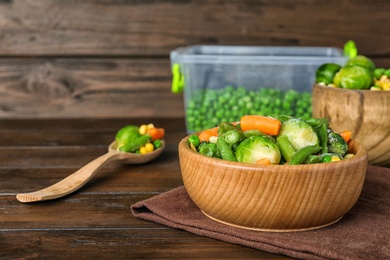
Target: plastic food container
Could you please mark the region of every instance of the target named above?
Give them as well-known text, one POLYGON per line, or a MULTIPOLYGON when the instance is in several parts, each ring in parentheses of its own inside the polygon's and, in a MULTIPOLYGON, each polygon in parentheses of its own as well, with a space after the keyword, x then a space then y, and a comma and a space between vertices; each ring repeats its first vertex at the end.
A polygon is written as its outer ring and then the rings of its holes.
POLYGON ((306 118, 311 116, 311 88, 315 80, 315 72, 320 65, 330 62, 344 65, 347 60, 341 49, 329 47, 301 47, 241 46, 205 46, 199 45, 179 48, 172 51, 170 55, 173 76, 172 85, 172 91, 176 93, 184 91, 184 100, 187 132, 190 133, 213 127, 224 121, 232 122, 238 121, 243 114, 257 114, 262 115, 283 114, 306 118))

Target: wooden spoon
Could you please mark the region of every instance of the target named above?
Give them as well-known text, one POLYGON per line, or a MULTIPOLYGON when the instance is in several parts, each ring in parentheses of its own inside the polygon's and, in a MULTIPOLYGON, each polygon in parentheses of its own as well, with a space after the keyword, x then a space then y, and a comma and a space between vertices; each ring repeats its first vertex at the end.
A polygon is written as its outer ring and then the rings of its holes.
POLYGON ((64 179, 46 188, 34 192, 28 193, 17 194, 16 198, 21 202, 27 203, 28 202, 34 202, 54 199, 62 197, 71 193, 77 190, 87 183, 103 166, 115 160, 119 160, 129 164, 142 164, 152 160, 161 154, 165 147, 165 142, 161 141, 163 146, 150 153, 142 155, 131 153, 121 152, 116 149, 116 143, 115 141, 110 144, 107 153, 97 158, 64 179))

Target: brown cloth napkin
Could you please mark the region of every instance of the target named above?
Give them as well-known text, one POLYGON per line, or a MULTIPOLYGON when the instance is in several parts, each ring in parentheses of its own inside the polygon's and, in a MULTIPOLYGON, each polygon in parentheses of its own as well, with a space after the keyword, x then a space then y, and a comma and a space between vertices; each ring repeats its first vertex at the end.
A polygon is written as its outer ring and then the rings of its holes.
POLYGON ((131 209, 134 216, 143 219, 159 223, 170 227, 184 230, 196 234, 273 253, 303 259, 390 259, 390 168, 385 168, 373 166, 369 166, 367 172, 366 179, 361 196, 353 208, 338 222, 327 227, 315 230, 297 232, 279 233, 254 231, 237 228, 215 222, 204 215, 190 199, 183 186, 132 205, 131 209))

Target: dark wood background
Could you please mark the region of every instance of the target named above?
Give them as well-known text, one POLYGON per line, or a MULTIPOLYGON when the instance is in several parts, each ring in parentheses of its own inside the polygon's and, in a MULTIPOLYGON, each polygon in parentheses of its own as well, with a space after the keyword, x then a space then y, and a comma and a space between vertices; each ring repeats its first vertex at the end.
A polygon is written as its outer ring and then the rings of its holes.
POLYGON ((162 117, 180 117, 184 116, 182 94, 171 94, 171 76, 169 54, 175 48, 194 44, 278 46, 325 46, 342 47, 347 40, 352 39, 356 42, 360 53, 373 59, 378 66, 390 68, 390 0, 295 0, 127 0, 0 0, 0 118, 78 118, 82 117, 97 118, 143 117, 147 116, 162 117))

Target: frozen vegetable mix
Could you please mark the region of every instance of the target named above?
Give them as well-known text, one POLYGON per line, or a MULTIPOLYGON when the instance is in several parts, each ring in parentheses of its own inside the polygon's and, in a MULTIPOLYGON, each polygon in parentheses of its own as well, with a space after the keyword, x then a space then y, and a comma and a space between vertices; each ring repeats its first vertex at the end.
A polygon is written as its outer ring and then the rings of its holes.
POLYGON ((116 144, 118 150, 124 152, 137 153, 144 154, 149 153, 162 146, 162 141, 161 141, 165 134, 164 128, 158 128, 151 124, 140 125, 142 126, 128 125, 123 127, 116 133, 115 138, 116 144))
POLYGON ((292 165, 321 163, 338 161, 354 156, 348 152, 348 143, 351 139, 351 132, 348 130, 338 133, 334 132, 329 126, 329 122, 323 118, 313 118, 305 119, 284 115, 263 116, 259 115, 243 115, 238 123, 221 122, 219 126, 201 131, 200 133, 189 136, 188 142, 191 149, 204 155, 230 161, 266 165, 271 164, 275 165, 282 164, 288 164, 292 165), (199 138, 203 136, 211 136, 207 139, 199 138), (208 135, 211 131, 212 136, 208 135))
POLYGON ((361 90, 386 91, 390 90, 390 68, 387 69, 383 68, 377 68, 374 62, 369 58, 363 55, 357 55, 357 50, 355 44, 350 40, 345 47, 346 56, 350 58, 343 67, 332 63, 326 63, 317 68, 316 75, 316 83, 322 85, 332 87, 356 90, 361 90))

